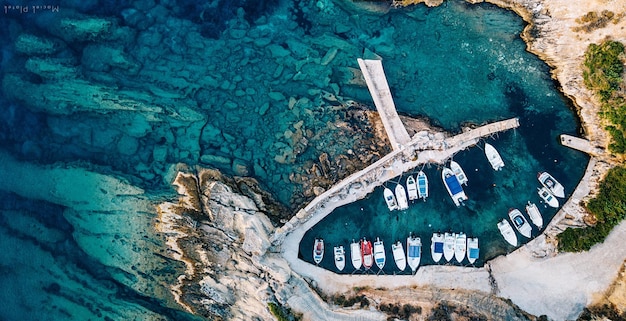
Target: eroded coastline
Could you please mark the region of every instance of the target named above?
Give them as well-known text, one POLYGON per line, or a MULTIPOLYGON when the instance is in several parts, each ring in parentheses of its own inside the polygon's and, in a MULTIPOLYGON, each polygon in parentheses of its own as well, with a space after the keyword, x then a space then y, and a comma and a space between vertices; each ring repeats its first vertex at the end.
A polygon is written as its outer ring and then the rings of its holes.
MULTIPOLYGON (((399 290, 408 291, 407 296, 425 297, 425 293, 433 293, 432 286, 441 289, 463 288, 467 292, 461 296, 471 298, 476 295, 487 297, 499 303, 498 297, 509 298, 524 310, 536 315, 545 314, 554 319, 575 318, 590 301, 593 295, 605 290, 613 280, 626 254, 621 252, 608 255, 610 244, 619 240, 620 230, 616 231, 604 244, 585 254, 557 255, 553 237, 568 226, 583 226, 586 213, 580 204, 596 190, 598 181, 614 162, 607 153, 592 157, 585 176, 568 202, 552 221, 544 234, 510 255, 496 259, 484 268, 474 269, 447 267, 426 267, 419 281, 408 277, 357 277, 339 278, 318 268, 313 268, 314 274, 303 275, 311 287, 315 286, 325 293, 341 293, 347 289, 364 286, 395 291, 377 291, 376 297, 379 302, 395 302, 399 298, 392 293, 399 290), (608 271, 601 276, 589 272, 598 260, 605 262, 608 271), (566 281, 559 273, 573 266, 583 267, 578 271, 571 270, 566 281), (524 291, 519 290, 520 284, 524 284, 524 291)), ((524 35, 530 50, 555 67, 552 74, 563 86, 563 92, 575 101, 585 129, 586 138, 596 147, 602 149, 606 147, 606 135, 599 129, 600 125, 592 95, 582 84, 581 70, 582 54, 587 44, 581 43, 578 57, 564 55, 553 47, 559 42, 550 36, 556 34, 554 29, 550 29, 553 23, 558 25, 560 20, 546 15, 541 1, 492 1, 495 5, 514 10, 532 24, 525 28, 524 35)), ((298 286, 299 292, 291 292, 274 280, 275 274, 264 281, 274 285, 272 291, 278 301, 304 314, 305 319, 321 319, 329 317, 348 320, 353 318, 376 319, 384 318, 380 314, 350 309, 345 311, 337 306, 332 307, 312 297, 318 296, 311 290, 302 290, 302 285, 298 286), (322 308, 325 312, 315 311, 322 308), (307 307, 314 301, 313 307, 307 307)), ((288 284, 292 282, 302 283, 302 275, 292 273, 293 264, 308 264, 296 259, 287 265, 281 255, 285 250, 283 246, 299 242, 291 239, 289 244, 285 244, 281 236, 286 229, 282 227, 267 234, 273 241, 273 246, 267 246, 268 253, 262 253, 257 260, 266 262, 265 268, 283 266, 278 270, 284 273, 277 278, 288 284), (273 264, 269 264, 260 257, 266 257, 273 264)), ((510 319, 515 310, 515 306, 504 304, 504 309, 497 313, 495 307, 477 308, 480 312, 496 317, 510 319)), ((432 300, 426 299, 405 300, 404 303, 433 308, 432 300)), ((436 300, 453 300, 451 296, 444 294, 436 300)), ((471 305, 477 303, 469 298, 466 304, 471 305)), ((356 291, 354 296, 368 293, 356 291)))

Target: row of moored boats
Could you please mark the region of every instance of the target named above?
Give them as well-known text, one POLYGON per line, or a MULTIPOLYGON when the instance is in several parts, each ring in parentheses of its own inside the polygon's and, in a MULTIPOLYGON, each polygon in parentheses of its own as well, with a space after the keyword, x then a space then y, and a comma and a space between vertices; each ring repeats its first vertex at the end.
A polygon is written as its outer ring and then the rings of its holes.
MULTIPOLYGON (((428 178, 424 172, 420 171, 417 175, 417 180, 410 174, 406 180, 406 190, 402 184, 397 184, 395 188, 395 193, 385 186, 383 194, 388 208, 392 211, 397 209, 404 210, 408 208, 408 200, 414 200, 420 198, 425 200, 428 196, 428 178)), ((461 185, 467 185, 468 179, 461 166, 456 162, 451 160, 449 166, 442 169, 442 179, 447 191, 457 207, 461 205, 468 199, 461 185)), ((485 143, 485 154, 493 169, 497 171, 501 170, 504 166, 504 162, 498 152, 492 145, 485 143)))
MULTIPOLYGON (((558 202, 557 197, 561 198, 565 197, 564 189, 562 185, 547 172, 539 172, 538 179, 542 186, 538 192, 539 196, 543 199, 546 204, 552 207, 558 207, 558 202)), ((523 236, 527 238, 531 238, 532 227, 528 221, 519 209, 513 208, 509 210, 508 215, 510 221, 518 232, 523 236)), ((496 225, 506 241, 513 246, 517 246, 518 242, 517 236, 508 220, 504 218, 496 225)), ((543 226, 543 218, 537 206, 529 201, 525 208, 531 222, 540 230, 543 226)))
MULTIPOLYGON (((452 262, 453 257, 459 263, 463 263, 466 257, 471 265, 479 258, 478 237, 468 237, 463 233, 442 233, 436 232, 431 239, 431 255, 434 262, 439 263, 443 257, 446 262, 452 262)), ((379 238, 373 243, 366 238, 350 243, 350 257, 352 265, 357 271, 363 267, 367 272, 375 263, 379 270, 383 269, 386 263, 386 255, 383 241, 379 238)), ((400 271, 404 271, 408 265, 413 273, 418 269, 421 261, 422 243, 420 238, 411 233, 406 240, 406 255, 402 242, 397 241, 392 244, 391 249, 396 266, 400 271)), ((334 261, 336 268, 340 271, 344 270, 346 262, 346 253, 343 245, 333 246, 334 261)), ((316 237, 313 252, 313 259, 316 264, 320 264, 324 256, 324 240, 316 237)))
POLYGON ((402 184, 397 184, 395 188, 395 193, 390 190, 389 188, 385 187, 383 194, 387 205, 390 211, 397 210, 404 210, 408 209, 408 201, 413 201, 418 199, 422 199, 425 201, 428 196, 428 179, 426 175, 423 171, 419 171, 415 178, 411 175, 407 176, 406 183, 406 190, 402 184))

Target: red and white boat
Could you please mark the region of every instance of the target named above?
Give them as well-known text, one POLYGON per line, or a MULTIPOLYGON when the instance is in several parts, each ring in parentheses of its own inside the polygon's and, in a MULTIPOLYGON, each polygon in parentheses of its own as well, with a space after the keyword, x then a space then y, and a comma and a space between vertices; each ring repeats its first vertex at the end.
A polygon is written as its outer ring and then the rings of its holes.
POLYGON ((364 237, 361 241, 361 242, 362 264, 366 270, 371 268, 374 262, 373 253, 373 248, 372 243, 365 238, 364 237))
POLYGON ((324 253, 324 242, 322 238, 316 238, 315 241, 313 251, 313 258, 315 263, 318 264, 322 261, 324 253))

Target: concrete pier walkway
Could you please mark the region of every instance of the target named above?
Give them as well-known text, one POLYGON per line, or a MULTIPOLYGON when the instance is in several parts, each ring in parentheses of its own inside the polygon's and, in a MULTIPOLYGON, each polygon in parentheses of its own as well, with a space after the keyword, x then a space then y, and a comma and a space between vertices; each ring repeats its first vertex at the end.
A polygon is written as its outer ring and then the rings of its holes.
POLYGON ((581 151, 589 155, 597 156, 603 152, 603 151, 599 149, 592 146, 591 142, 585 139, 565 134, 560 134, 560 141, 562 145, 576 150, 581 151))
POLYGON ((358 59, 359 66, 366 81, 369 90, 386 131, 393 150, 398 150, 408 143, 411 139, 406 129, 398 116, 395 105, 392 98, 390 90, 382 65, 382 61, 378 60, 368 60, 358 59))

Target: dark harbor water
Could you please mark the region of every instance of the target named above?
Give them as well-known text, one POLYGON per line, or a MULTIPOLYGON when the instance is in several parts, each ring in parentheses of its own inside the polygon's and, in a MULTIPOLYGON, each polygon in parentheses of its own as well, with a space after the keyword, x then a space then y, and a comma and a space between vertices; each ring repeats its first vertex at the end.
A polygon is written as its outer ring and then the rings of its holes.
MULTIPOLYGON (((184 267, 169 258, 162 236, 154 232, 156 202, 177 197, 170 185, 178 163, 218 168, 228 174, 254 177, 285 205, 303 193, 291 174, 303 174, 325 151, 332 159, 354 148, 355 138, 341 131, 346 113, 338 100, 353 100, 374 107, 368 92, 351 73, 366 50, 381 56, 398 110, 407 115, 428 117, 434 124, 456 133, 464 123, 480 123, 518 116, 522 127, 488 139, 500 152, 507 167, 494 174, 481 151, 482 144, 454 156, 469 176, 467 206, 456 209, 442 186, 439 169, 433 164, 425 168, 431 183, 429 200, 412 204, 408 211, 388 213, 378 189, 366 199, 337 209, 306 235, 301 245, 302 258, 310 262, 313 237, 326 238, 326 257, 322 265, 332 270, 331 245, 342 243, 348 249, 350 239, 382 237, 388 249, 387 273, 393 273, 389 244, 413 231, 423 238, 425 265, 430 263, 426 253, 432 231, 460 231, 480 237, 481 256, 477 264, 513 249, 504 244, 494 225, 511 206, 522 209, 527 200, 538 202, 536 171, 548 170, 571 192, 582 175, 588 158, 558 145, 557 136, 562 133, 577 134, 576 116, 550 79, 548 67, 526 51, 518 35, 523 26, 520 17, 490 5, 470 5, 454 0, 438 8, 413 7, 378 16, 351 9, 342 0, 300 1, 266 1, 222 0, 212 1, 140 1, 63 1, 58 12, 47 10, 24 13, 10 9, 0 20, 2 94, 0 98, 0 159, 12 158, 0 171, 0 247, 2 251, 0 283, 0 320, 197 320, 174 304, 169 288, 184 267), (83 191, 94 185, 101 195, 116 195, 121 185, 127 193, 117 198, 92 198, 83 191), (14 178, 13 172, 23 173, 24 180, 14 178), (37 178, 26 177, 37 168, 37 178), (85 175, 85 170, 103 175, 85 175)), ((546 224, 556 211, 540 206, 546 224)))
MULTIPOLYGON (((456 133, 462 123, 480 124, 509 117, 519 117, 521 126, 515 130, 484 139, 498 150, 506 164, 502 172, 493 172, 484 154, 484 142, 452 157, 465 169, 469 182, 464 189, 469 199, 463 207, 456 208, 445 189, 441 177, 441 168, 435 164, 428 164, 424 170, 429 178, 430 196, 427 201, 410 204, 409 210, 389 212, 383 199, 381 186, 365 199, 339 208, 306 233, 300 245, 300 258, 312 263, 312 246, 316 237, 324 238, 326 245, 325 258, 321 266, 336 272, 333 260, 333 245, 343 245, 349 260, 349 242, 365 237, 372 241, 379 237, 385 242, 387 261, 384 273, 398 273, 391 251, 391 243, 401 239, 406 251, 406 237, 412 232, 421 237, 423 246, 421 265, 434 264, 429 251, 433 232, 461 232, 478 237, 481 251, 475 266, 482 266, 485 261, 514 250, 502 237, 496 223, 507 216, 509 208, 519 208, 529 220, 524 208, 528 201, 538 204, 544 220, 544 227, 556 213, 556 209, 544 205, 537 194, 537 172, 548 171, 564 185, 568 197, 582 176, 588 160, 587 156, 559 145, 558 135, 563 133, 577 135, 578 125, 571 103, 563 97, 549 76, 548 67, 536 57, 525 51, 525 43, 517 36, 523 27, 521 19, 512 13, 485 6, 470 6, 448 1, 445 8, 435 9, 418 8, 411 13, 392 15, 391 21, 397 21, 397 25, 416 24, 410 31, 398 37, 413 37, 414 41, 402 41, 394 44, 393 50, 404 52, 403 56, 383 61, 398 111, 414 115, 426 115, 436 124, 456 133)), ((405 185, 407 174, 384 184, 393 190, 398 181, 405 185)), ((517 233, 519 245, 530 240, 517 233)), ((354 273, 349 262, 343 273, 354 273)), ((367 100, 368 93, 359 92, 363 100, 367 100)), ((533 238, 540 233, 533 225, 533 238)))

